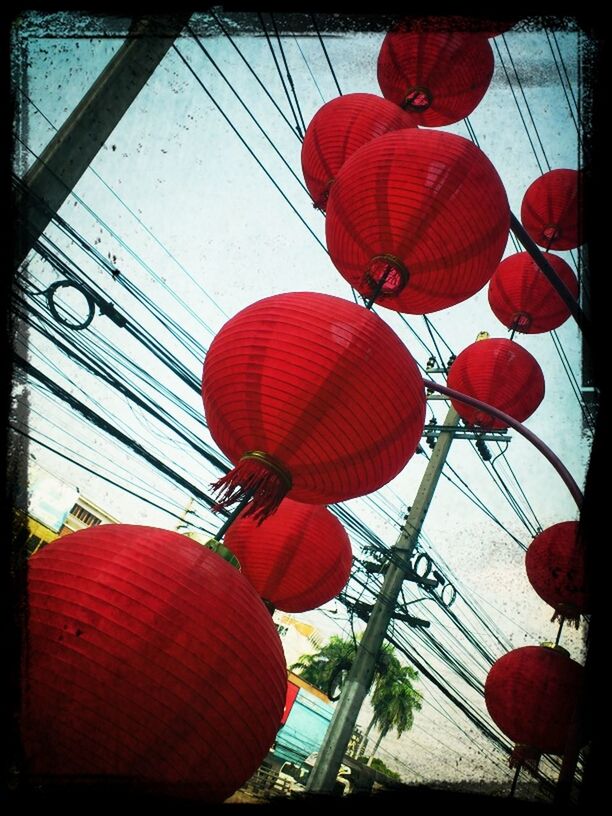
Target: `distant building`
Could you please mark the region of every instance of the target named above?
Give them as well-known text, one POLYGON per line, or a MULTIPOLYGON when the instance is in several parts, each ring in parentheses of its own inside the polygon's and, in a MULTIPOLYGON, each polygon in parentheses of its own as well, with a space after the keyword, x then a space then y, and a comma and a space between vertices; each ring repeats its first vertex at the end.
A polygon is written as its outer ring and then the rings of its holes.
POLYGON ((298 661, 301 656, 317 652, 323 644, 325 637, 316 627, 289 614, 277 610, 273 616, 283 647, 287 664, 289 666, 298 661))
POLYGON ((112 516, 97 505, 92 501, 84 496, 79 496, 78 500, 75 502, 67 515, 63 525, 59 532, 59 536, 101 524, 114 524, 119 523, 119 520, 112 516))
POLYGON ((42 547, 59 537, 78 530, 104 523, 118 523, 118 519, 112 516, 86 497, 79 494, 78 488, 65 482, 37 466, 32 464, 29 475, 27 521, 28 537, 25 545, 27 554, 31 555, 42 547))

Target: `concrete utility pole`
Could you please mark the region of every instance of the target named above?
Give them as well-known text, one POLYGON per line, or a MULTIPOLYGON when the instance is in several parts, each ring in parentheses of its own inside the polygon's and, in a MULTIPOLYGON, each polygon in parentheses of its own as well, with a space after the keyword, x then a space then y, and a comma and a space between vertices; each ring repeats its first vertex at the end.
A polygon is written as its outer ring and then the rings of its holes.
POLYGON ((396 606, 398 596, 407 573, 410 569, 409 559, 413 551, 445 462, 459 419, 455 410, 451 407, 448 412, 411 509, 393 550, 383 585, 358 648, 356 657, 343 688, 342 693, 306 787, 307 792, 318 793, 332 793, 338 771, 355 726, 360 709, 369 689, 378 655, 396 606))
POLYGON ((59 209, 138 94, 144 86, 191 16, 191 12, 136 18, 132 24, 126 40, 34 164, 30 167, 23 180, 26 190, 17 192, 16 208, 23 220, 16 249, 16 266, 19 266, 59 209))

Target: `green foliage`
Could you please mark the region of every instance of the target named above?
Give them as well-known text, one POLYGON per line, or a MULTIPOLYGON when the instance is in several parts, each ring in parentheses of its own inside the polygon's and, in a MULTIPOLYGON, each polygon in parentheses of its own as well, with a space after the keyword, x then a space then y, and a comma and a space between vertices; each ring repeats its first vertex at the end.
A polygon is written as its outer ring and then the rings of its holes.
MULTIPOLYGON (((366 733, 367 738, 372 727, 376 726, 380 734, 372 754, 375 754, 381 739, 395 728, 399 737, 412 727, 414 712, 422 708, 422 694, 413 687, 413 682, 418 679, 418 673, 410 666, 400 664, 393 647, 385 642, 380 650, 373 679, 373 688, 371 699, 374 714, 366 733)), ((341 683, 344 672, 349 670, 355 658, 356 652, 356 643, 351 639, 343 639, 338 636, 333 636, 316 654, 304 655, 289 668, 298 672, 301 677, 333 698, 334 691, 341 683)))
MULTIPOLYGON (((330 639, 318 652, 301 656, 296 663, 291 665, 290 669, 296 671, 302 678, 334 699, 334 693, 340 688, 345 673, 349 671, 354 661, 357 649, 356 643, 351 639, 346 639, 333 635, 330 639)), ((395 654, 394 648, 389 644, 385 643, 381 648, 374 673, 373 681, 377 686, 391 672, 399 670, 401 666, 395 654)))
POLYGON ((360 758, 365 764, 369 764, 373 769, 385 774, 396 781, 401 781, 401 775, 389 768, 384 762, 384 761, 377 757, 372 758, 371 763, 369 757, 364 756, 360 758))

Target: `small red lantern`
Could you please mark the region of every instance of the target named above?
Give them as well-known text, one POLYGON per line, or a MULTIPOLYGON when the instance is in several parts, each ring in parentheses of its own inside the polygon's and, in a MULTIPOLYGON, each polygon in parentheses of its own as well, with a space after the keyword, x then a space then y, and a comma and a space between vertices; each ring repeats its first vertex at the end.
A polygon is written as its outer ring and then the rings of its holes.
POLYGON ((342 525, 325 506, 305 504, 284 499, 276 512, 259 525, 250 517, 239 516, 225 534, 224 543, 239 560, 242 572, 262 598, 277 608, 289 612, 303 612, 320 606, 335 597, 343 588, 349 579, 352 562, 352 553, 349 538, 342 525))
POLYGON ((325 211, 330 188, 338 172, 347 158, 365 143, 392 130, 416 126, 409 115, 384 98, 365 93, 354 93, 335 98, 321 107, 311 121, 306 131, 301 153, 303 175, 315 207, 325 211))
POLYGON ((275 510, 284 496, 307 503, 328 504, 372 492, 396 477, 416 450, 424 424, 425 396, 422 379, 410 353, 389 326, 371 311, 343 299, 317 293, 305 292, 276 295, 256 302, 233 317, 214 338, 204 362, 202 391, 207 424, 215 441, 236 467, 214 485, 224 490, 223 506, 255 493, 248 509, 260 520, 275 510))
POLYGON ((539 596, 555 609, 553 620, 560 618, 570 620, 578 626, 580 615, 589 612, 589 597, 587 586, 584 545, 578 533, 578 522, 571 521, 555 524, 538 534, 533 540, 526 553, 525 563, 528 579, 539 596))
POLYGON ((486 705, 492 719, 503 732, 517 744, 510 763, 532 759, 537 760, 540 753, 563 754, 577 704, 583 678, 583 667, 571 659, 565 649, 542 645, 521 647, 508 653, 495 662, 486 679, 484 692, 486 705))
POLYGON ((510 213, 505 190, 496 170, 482 151, 465 138, 443 131, 404 129, 381 136, 362 147, 347 160, 338 174, 329 197, 326 222, 327 244, 333 263, 350 284, 368 298, 383 283, 376 303, 398 311, 421 314, 449 307, 472 296, 488 282, 501 258, 509 235, 510 213))
MULTIPOLYGON (((527 252, 520 252, 508 257, 501 262, 489 283, 488 297, 491 308, 498 319, 508 328, 523 333, 533 334, 550 331, 562 325, 570 315, 570 310, 536 263, 527 252)), ((570 266, 561 258, 550 253, 543 253, 544 257, 571 294, 577 299, 579 290, 577 279, 570 266)))
POLYGON ((446 125, 459 121, 472 113, 486 92, 493 74, 494 62, 492 47, 483 35, 460 32, 410 32, 396 29, 388 32, 383 41, 378 59, 377 70, 378 80, 383 96, 402 107, 410 114, 416 124, 431 127, 446 125))
MULTIPOLYGON (((492 405, 520 422, 532 415, 544 397, 545 387, 543 373, 538 363, 532 355, 515 342, 501 338, 490 338, 474 342, 461 352, 452 364, 448 376, 448 387, 492 405)), ((457 412, 466 423, 487 428, 505 428, 504 422, 489 415, 483 410, 452 399, 452 404, 457 412)))
POLYGON ((113 524, 93 527, 56 539, 28 561, 28 622, 22 685, 22 742, 31 775, 82 784, 83 780, 123 785, 126 791, 163 794, 212 802, 222 802, 253 774, 270 748, 279 726, 285 700, 287 677, 282 646, 267 609, 244 576, 215 553, 174 532, 143 526, 113 524))
POLYGON ((578 204, 580 173, 572 169, 555 169, 544 174, 535 180, 526 191, 521 206, 521 221, 526 231, 537 244, 547 250, 552 249, 559 251, 570 250, 579 246, 582 242, 581 230, 579 220, 578 204))

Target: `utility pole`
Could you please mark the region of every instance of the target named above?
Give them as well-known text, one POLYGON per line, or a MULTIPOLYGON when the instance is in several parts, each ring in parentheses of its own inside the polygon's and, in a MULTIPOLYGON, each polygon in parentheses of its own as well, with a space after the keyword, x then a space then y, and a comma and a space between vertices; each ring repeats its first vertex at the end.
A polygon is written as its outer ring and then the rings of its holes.
POLYGON ((191 16, 191 11, 176 14, 141 17, 133 21, 126 40, 45 149, 23 178, 23 187, 18 190, 16 208, 23 220, 16 248, 16 266, 19 266, 59 209, 138 94, 144 86, 191 16))
POLYGON ((455 410, 451 407, 448 411, 411 509, 393 550, 383 585, 358 648, 355 660, 344 685, 340 699, 321 747, 314 767, 307 782, 306 791, 313 793, 332 793, 338 771, 355 726, 360 709, 369 689, 378 655, 396 606, 397 600, 406 574, 410 569, 409 559, 417 543, 418 537, 449 451, 459 419, 455 410))

